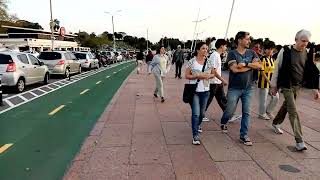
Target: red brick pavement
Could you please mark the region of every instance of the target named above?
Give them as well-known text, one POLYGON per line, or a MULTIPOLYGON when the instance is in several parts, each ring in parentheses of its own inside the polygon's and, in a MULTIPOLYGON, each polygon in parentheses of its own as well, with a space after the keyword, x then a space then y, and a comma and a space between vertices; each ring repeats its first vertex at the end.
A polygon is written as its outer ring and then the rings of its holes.
MULTIPOLYGON (((191 144, 192 139, 190 123, 191 115, 190 107, 182 102, 182 91, 185 80, 175 79, 172 71, 165 81, 166 102, 161 104, 159 99, 153 98, 153 92, 155 84, 153 76, 146 76, 145 66, 143 73, 138 75, 134 73, 129 76, 101 117, 86 140, 64 176, 64 180, 105 180, 109 179, 162 180, 179 179, 183 180, 250 179, 320 179, 320 102, 313 101, 308 91, 303 91, 298 101, 298 107, 303 127, 304 137, 309 149, 302 153, 293 151, 294 140, 289 122, 286 120, 283 126, 285 133, 281 135, 274 134, 271 128, 271 121, 265 121, 257 118, 257 95, 253 99, 251 126, 249 134, 254 143, 252 147, 247 147, 238 142, 240 122, 230 123, 230 134, 222 134, 219 130, 219 123, 222 113, 214 100, 207 115, 212 120, 203 124, 204 131, 201 136, 202 145, 196 146, 191 144)), ((277 111, 282 103, 278 103, 277 111)), ((239 114, 241 106, 237 110, 239 114)))

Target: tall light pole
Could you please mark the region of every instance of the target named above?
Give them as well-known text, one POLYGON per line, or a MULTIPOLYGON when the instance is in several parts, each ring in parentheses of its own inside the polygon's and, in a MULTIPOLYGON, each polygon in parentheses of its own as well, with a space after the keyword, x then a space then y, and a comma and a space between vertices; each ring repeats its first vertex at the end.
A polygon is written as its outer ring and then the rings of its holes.
POLYGON ((227 34, 228 34, 229 27, 231 20, 233 10, 234 6, 235 0, 233 0, 231 9, 228 22, 226 31, 225 36, 225 40, 227 38, 227 34))
POLYGON ((54 49, 54 35, 53 31, 54 25, 52 11, 52 4, 51 0, 50 1, 50 13, 51 17, 50 22, 51 36, 51 51, 55 50, 54 49))
POLYGON ((148 27, 147 30, 147 42, 146 40, 147 48, 147 53, 148 51, 148 27))
POLYGON ((115 17, 116 13, 121 12, 121 10, 117 10, 117 11, 110 13, 112 12, 105 12, 106 14, 110 14, 112 18, 112 22, 113 36, 113 49, 115 52, 116 45, 115 38, 114 23, 114 15, 115 17))

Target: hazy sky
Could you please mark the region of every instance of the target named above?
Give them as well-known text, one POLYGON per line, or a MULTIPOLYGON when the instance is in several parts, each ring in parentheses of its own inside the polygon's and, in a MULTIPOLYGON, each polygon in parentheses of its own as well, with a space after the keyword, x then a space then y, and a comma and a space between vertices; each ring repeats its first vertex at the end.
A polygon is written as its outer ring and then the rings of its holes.
MULTIPOLYGON (((111 16, 103 12, 107 11, 112 12, 119 10, 123 10, 114 17, 115 23, 115 31, 122 31, 128 34, 141 37, 146 37, 148 27, 149 31, 149 39, 154 42, 159 40, 162 36, 173 37, 177 37, 181 40, 192 39, 195 25, 192 21, 196 19, 198 9, 200 8, 200 19, 210 16, 208 20, 200 23, 198 32, 204 32, 199 35, 200 40, 210 36, 224 38, 232 0, 165 0, 158 1, 150 0, 109 0, 105 1, 95 0, 86 1, 74 0, 52 0, 53 10, 53 17, 58 19, 68 32, 86 31, 89 33, 94 32, 98 35, 104 31, 112 32, 111 16)), ((295 33, 302 28, 310 30, 313 36, 311 40, 320 43, 320 0, 236 0, 229 30, 228 37, 233 37, 237 31, 242 30, 249 31, 254 38, 267 37, 281 44, 294 42, 295 33)), ((9 12, 14 13, 21 19, 37 22, 43 26, 45 30, 49 30, 50 11, 49 4, 49 0, 9 0, 9 12)))

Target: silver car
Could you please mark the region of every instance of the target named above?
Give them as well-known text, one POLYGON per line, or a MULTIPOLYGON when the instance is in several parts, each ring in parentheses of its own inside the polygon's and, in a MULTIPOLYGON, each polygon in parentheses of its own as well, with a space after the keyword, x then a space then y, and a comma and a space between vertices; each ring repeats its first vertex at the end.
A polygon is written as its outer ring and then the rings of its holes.
POLYGON ((81 68, 82 68, 80 63, 77 59, 73 53, 66 51, 45 51, 40 53, 39 58, 44 64, 48 66, 50 73, 50 74, 57 75, 63 75, 67 78, 72 74, 77 73, 81 73, 81 68))
POLYGON ((91 52, 74 52, 74 54, 77 58, 81 64, 81 67, 84 68, 91 70, 93 68, 97 68, 98 70, 99 66, 99 60, 94 57, 91 52))
POLYGON ((45 84, 47 84, 49 80, 49 71, 47 66, 33 55, 28 53, 23 53, 12 51, 5 51, 0 53, 0 74, 1 82, 3 86, 13 86, 17 92, 21 92, 25 89, 25 85, 28 85, 37 83, 42 82, 45 84))

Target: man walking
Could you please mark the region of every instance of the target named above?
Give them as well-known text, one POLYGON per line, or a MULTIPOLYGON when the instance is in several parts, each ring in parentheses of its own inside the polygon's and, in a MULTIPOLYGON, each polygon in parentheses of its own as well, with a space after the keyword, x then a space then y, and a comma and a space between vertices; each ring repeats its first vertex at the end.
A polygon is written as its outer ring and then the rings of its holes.
POLYGON ((181 49, 181 45, 179 45, 178 44, 177 49, 174 53, 173 55, 172 64, 176 63, 175 64, 176 67, 175 78, 179 77, 177 78, 181 79, 181 71, 184 61, 183 51, 181 49))
MULTIPOLYGON (((206 112, 211 103, 214 97, 215 97, 222 111, 225 111, 227 104, 227 99, 225 95, 224 88, 223 86, 227 85, 227 82, 220 76, 222 76, 222 67, 221 54, 225 53, 227 49, 227 41, 223 39, 217 39, 215 43, 215 50, 210 56, 209 60, 213 65, 214 68, 220 77, 216 77, 211 80, 210 81, 210 93, 207 104, 205 111, 206 109, 206 112), (219 80, 223 79, 223 81, 219 80)), ((234 121, 241 118, 241 116, 234 116, 228 121, 234 121)), ((204 117, 202 121, 207 122, 208 122, 210 118, 204 117)))
POLYGON ((285 46, 279 53, 277 57, 276 66, 271 82, 272 94, 276 94, 280 88, 285 100, 278 113, 274 119, 272 125, 276 133, 283 134, 283 132, 280 126, 284 120, 288 111, 289 116, 289 120, 293 131, 296 142, 296 149, 299 151, 308 150, 303 141, 301 125, 296 105, 296 98, 298 97, 299 91, 302 85, 305 85, 307 88, 314 89, 315 99, 319 99, 319 80, 314 81, 312 77, 318 77, 320 72, 311 71, 313 65, 314 67, 313 59, 313 55, 310 57, 308 57, 306 48, 310 39, 311 35, 310 31, 305 30, 301 30, 296 33, 295 40, 295 44, 291 46, 285 46))
POLYGON ((261 68, 262 67, 259 59, 257 55, 253 50, 249 49, 250 41, 250 34, 247 32, 241 31, 236 34, 235 41, 237 45, 237 49, 231 50, 228 54, 227 60, 228 66, 230 70, 229 77, 229 83, 227 97, 227 106, 225 110, 221 119, 221 128, 222 132, 226 133, 228 132, 227 125, 228 121, 235 111, 238 103, 239 99, 241 99, 242 105, 242 115, 240 133, 240 139, 245 145, 249 146, 253 145, 248 135, 249 122, 250 116, 250 109, 251 97, 254 91, 254 86, 253 71, 261 68))

